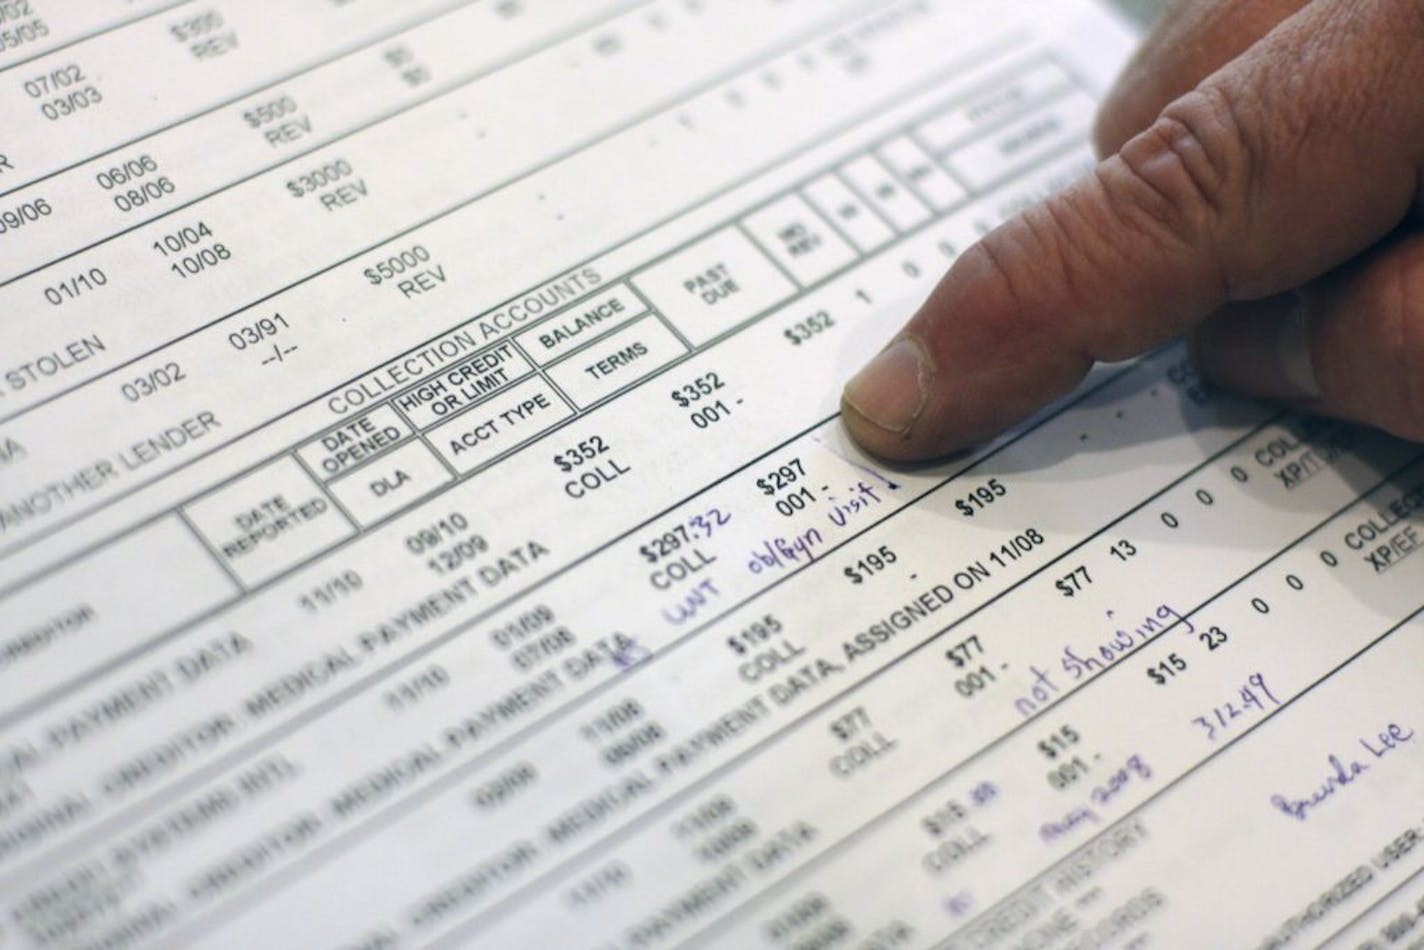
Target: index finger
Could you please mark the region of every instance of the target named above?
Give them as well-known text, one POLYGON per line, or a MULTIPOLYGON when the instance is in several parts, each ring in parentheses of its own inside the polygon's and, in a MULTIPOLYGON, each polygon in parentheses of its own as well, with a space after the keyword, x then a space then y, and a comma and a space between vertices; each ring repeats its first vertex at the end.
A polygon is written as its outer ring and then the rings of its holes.
POLYGON ((1310 5, 1164 110, 1150 126, 1067 190, 1005 224, 961 256, 897 339, 847 385, 842 418, 854 436, 875 454, 902 459, 933 457, 995 434, 1073 388, 1095 361, 1125 359, 1185 332, 1226 301, 1254 299, 1294 287, 1357 253, 1391 230, 1409 212, 1418 188, 1424 115, 1414 92, 1424 78, 1424 37, 1416 3, 1388 0, 1363 6, 1330 1, 1310 5))

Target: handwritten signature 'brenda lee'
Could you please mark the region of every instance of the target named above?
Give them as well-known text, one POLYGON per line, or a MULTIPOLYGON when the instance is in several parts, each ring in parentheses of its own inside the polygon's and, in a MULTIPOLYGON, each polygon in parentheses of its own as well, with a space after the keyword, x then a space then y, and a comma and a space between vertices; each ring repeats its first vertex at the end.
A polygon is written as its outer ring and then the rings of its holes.
POLYGON ((1281 812, 1300 821, 1307 821, 1313 812, 1359 781, 1371 768, 1369 761, 1381 760, 1415 738, 1416 730, 1391 723, 1374 737, 1357 739, 1358 743, 1368 754, 1368 761, 1352 758, 1347 760, 1333 753, 1328 756, 1329 773, 1319 786, 1304 797, 1292 798, 1279 794, 1273 795, 1270 800, 1272 805, 1281 812))

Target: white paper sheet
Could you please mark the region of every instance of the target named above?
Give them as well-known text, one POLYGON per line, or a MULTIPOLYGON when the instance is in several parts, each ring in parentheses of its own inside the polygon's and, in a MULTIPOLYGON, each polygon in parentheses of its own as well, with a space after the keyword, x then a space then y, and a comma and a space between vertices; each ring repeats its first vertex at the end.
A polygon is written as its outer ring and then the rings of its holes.
POLYGON ((982 3, 965 0, 505 0, 112 2, 0 1, 0 947, 256 946, 753 947, 1405 946, 1424 936, 1424 655, 1419 538, 1424 476, 1420 447, 1230 399, 1202 384, 1179 349, 1096 371, 1080 392, 994 444, 939 466, 894 471, 856 452, 834 418, 839 388, 975 237, 1090 166, 1087 124, 1133 37, 1087 0, 982 3))

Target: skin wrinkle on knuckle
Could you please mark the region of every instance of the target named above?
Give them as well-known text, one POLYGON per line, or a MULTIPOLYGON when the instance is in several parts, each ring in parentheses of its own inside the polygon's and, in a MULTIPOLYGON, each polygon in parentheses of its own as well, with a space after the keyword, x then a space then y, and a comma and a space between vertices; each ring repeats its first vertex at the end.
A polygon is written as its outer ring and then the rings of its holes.
MULTIPOLYGON (((1225 193, 1236 169, 1244 166, 1249 171, 1251 151, 1237 113, 1222 85, 1213 83, 1203 85, 1168 105, 1148 131, 1159 148, 1147 155, 1173 158, 1182 173, 1182 184, 1187 185, 1199 204, 1218 216, 1223 210, 1225 193)), ((1235 177, 1247 177, 1236 172, 1235 177)))
POLYGON ((1197 286, 1209 287, 1220 300, 1230 299, 1231 280, 1222 257, 1217 235, 1223 228, 1217 206, 1225 188, 1202 156, 1194 133, 1177 119, 1159 118, 1150 129, 1131 141, 1114 159, 1099 165, 1093 175, 1101 196, 1101 205, 1112 216, 1099 231, 1113 235, 1125 258, 1140 265, 1146 255, 1160 262, 1193 261, 1197 286))
POLYGON ((1249 117, 1226 82, 1206 83, 1167 107, 1149 132, 1152 148, 1130 164, 1139 179, 1162 194, 1173 205, 1180 236, 1200 255, 1209 255, 1219 296, 1224 300, 1237 300, 1256 295, 1251 288, 1258 278, 1254 257, 1263 251, 1239 240, 1253 233, 1252 214, 1269 147, 1261 140, 1263 122, 1249 117))

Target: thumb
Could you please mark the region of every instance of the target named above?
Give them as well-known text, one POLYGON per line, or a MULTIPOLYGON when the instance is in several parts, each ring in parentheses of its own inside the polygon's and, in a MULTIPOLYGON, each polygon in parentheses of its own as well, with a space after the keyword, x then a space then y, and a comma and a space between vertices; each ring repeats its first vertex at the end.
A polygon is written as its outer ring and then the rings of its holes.
POLYGON ((1247 51, 1165 108, 1153 124, 1067 190, 1003 225, 961 256, 899 336, 846 386, 842 416, 853 436, 874 453, 897 459, 932 458, 994 434, 1073 388, 1095 361, 1125 359, 1186 332, 1225 302, 1262 297, 1295 287, 1354 255, 1395 228, 1416 201, 1424 139, 1424 31, 1417 2, 1324 0, 1287 19, 1247 51))

